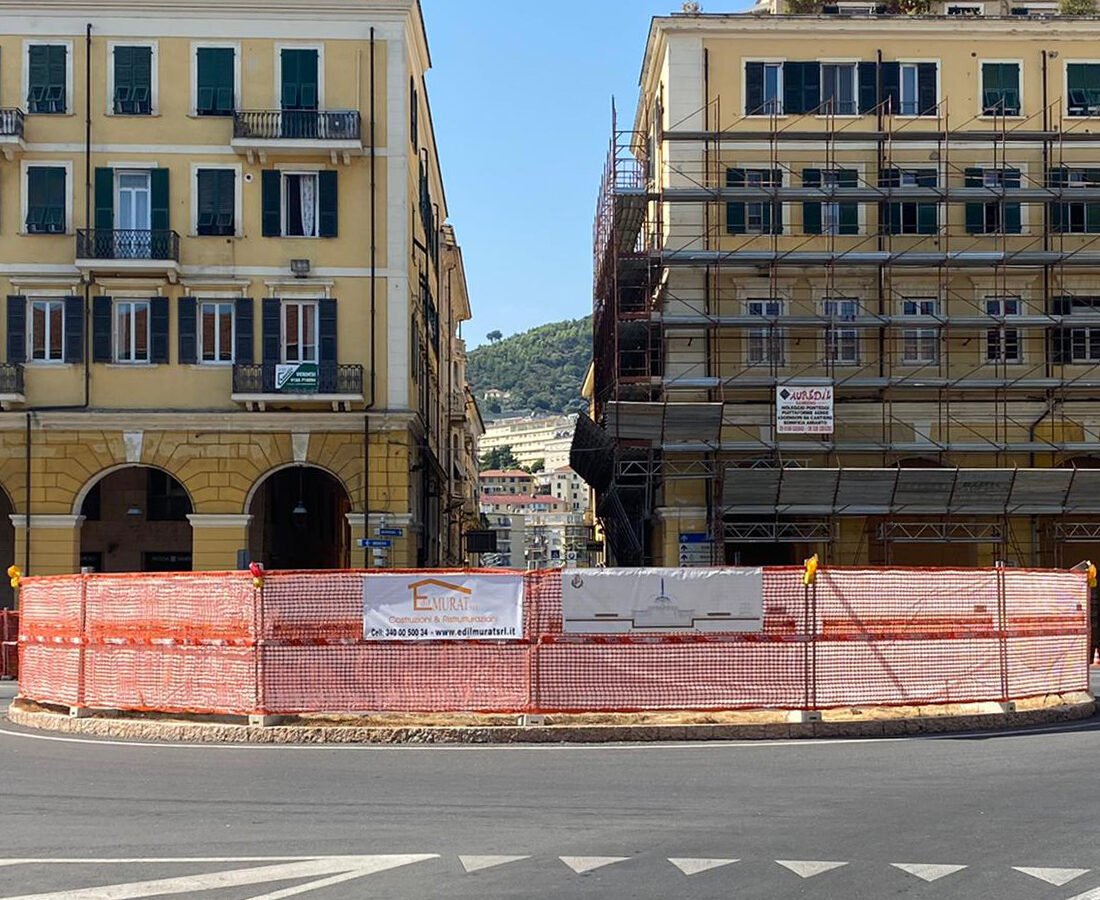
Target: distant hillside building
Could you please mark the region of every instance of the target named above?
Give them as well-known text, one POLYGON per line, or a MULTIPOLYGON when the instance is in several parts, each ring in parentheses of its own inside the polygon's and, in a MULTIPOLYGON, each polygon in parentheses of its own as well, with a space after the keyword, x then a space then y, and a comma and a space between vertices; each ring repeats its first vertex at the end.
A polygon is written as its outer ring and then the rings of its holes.
POLYGON ((479 484, 482 497, 488 497, 496 495, 514 496, 519 495, 531 496, 535 494, 535 476, 523 470, 514 469, 512 470, 487 470, 479 474, 479 484))
POLYGON ((541 459, 545 468, 551 469, 568 464, 570 447, 577 418, 576 414, 565 415, 507 418, 488 424, 479 444, 479 451, 482 456, 494 448, 509 446, 519 464, 528 466, 541 459))

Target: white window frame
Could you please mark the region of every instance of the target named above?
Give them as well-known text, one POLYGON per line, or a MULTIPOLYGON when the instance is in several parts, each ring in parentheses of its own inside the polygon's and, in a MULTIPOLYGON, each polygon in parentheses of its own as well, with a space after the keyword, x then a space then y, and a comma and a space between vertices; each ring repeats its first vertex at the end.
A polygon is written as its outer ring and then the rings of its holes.
POLYGON ((827 322, 823 332, 823 352, 822 357, 826 364, 836 367, 850 367, 859 366, 862 358, 860 332, 858 327, 839 327, 834 323, 846 321, 847 316, 830 314, 830 308, 842 304, 853 304, 852 316, 859 316, 861 303, 859 297, 836 295, 821 298, 822 310, 827 322), (847 360, 841 355, 834 356, 834 351, 842 349, 848 341, 854 352, 853 357, 847 360))
POLYGON ((989 58, 982 58, 977 60, 976 82, 977 86, 977 117, 984 120, 996 120, 1001 119, 1018 120, 1026 118, 1027 107, 1026 103, 1024 77, 1024 60, 1020 58, 1011 59, 989 58), (1015 116, 1006 115, 1004 116, 988 115, 984 113, 984 91, 983 68, 985 64, 1016 64, 1018 71, 1019 114, 1015 116))
POLYGON ((280 237, 304 240, 320 240, 320 220, 319 173, 322 168, 294 168, 292 169, 279 169, 280 175, 280 237), (287 183, 287 176, 313 176, 316 183, 314 228, 316 233, 312 235, 292 235, 287 233, 287 208, 288 204, 287 183))
MULTIPOLYGON (((986 338, 984 350, 984 362, 989 365, 1019 365, 1025 363, 1025 331, 1019 327, 1000 325, 986 329, 986 338), (1013 359, 1006 359, 1007 335, 1010 331, 1015 333, 1017 349, 1017 356, 1013 359), (989 354, 989 341, 995 335, 999 352, 997 357, 991 358, 989 354)), ((1008 321, 1023 314, 1025 305, 1022 296, 1007 294, 989 294, 981 297, 982 309, 987 315, 1001 317, 1008 321), (1016 302, 1016 312, 1006 314, 1004 305, 1009 302, 1016 302), (995 302, 1000 310, 996 313, 989 312, 989 305, 995 302)))
POLYGON ((190 47, 190 101, 189 116, 204 119, 212 118, 216 120, 222 117, 199 116, 197 109, 198 80, 198 51, 205 48, 214 49, 232 49, 234 53, 234 98, 233 102, 234 110, 240 110, 242 101, 242 89, 241 68, 242 50, 240 41, 192 41, 190 47))
MULTIPOLYGON (((842 235, 825 231, 825 224, 826 218, 825 209, 828 205, 836 208, 836 226, 839 227, 839 201, 820 200, 821 210, 822 233, 816 237, 828 237, 853 238, 867 234, 867 204, 859 201, 843 201, 856 203, 857 209, 857 216, 858 232, 853 235, 842 235)), ((820 167, 821 179, 821 186, 826 186, 826 174, 830 173, 835 179, 838 175, 839 171, 847 169, 857 171, 857 187, 866 185, 866 165, 861 163, 836 162, 833 168, 820 167)))
MULTIPOLYGON (((1090 354, 1090 349, 1093 343, 1100 345, 1100 326, 1089 324, 1073 325, 1074 310, 1073 302, 1076 297, 1091 297, 1100 296, 1100 285, 1090 285, 1072 294, 1066 290, 1062 290, 1058 295, 1069 300, 1069 312, 1065 317, 1063 324, 1063 329, 1069 332, 1069 360, 1064 365, 1096 365, 1100 358, 1100 354, 1094 359, 1090 354), (1085 356, 1074 356, 1074 332, 1084 332, 1085 356)), ((1100 303, 1090 309, 1095 310, 1100 309, 1100 303)))
MULTIPOLYGON (((1017 170, 1022 188, 1029 186, 1029 164, 1024 161, 1001 167, 984 165, 980 164, 974 168, 981 168, 983 175, 983 184, 987 173, 992 172, 1003 172, 1007 169, 1017 170)), ((1030 234, 1029 223, 1029 209, 1032 204, 1020 201, 1020 213, 1021 229, 1019 234, 1008 234, 1009 238, 1024 236, 1030 234)), ((974 237, 987 236, 998 236, 1004 234, 1002 221, 1000 230, 993 232, 984 232, 974 237)), ((985 117, 989 118, 1001 118, 999 117, 985 117)))
POLYGON ((819 109, 816 115, 817 118, 860 118, 859 105, 859 58, 836 58, 834 59, 821 59, 817 61, 821 67, 819 98, 819 107, 823 105, 826 101, 823 94, 825 85, 824 66, 848 65, 852 67, 852 101, 855 105, 855 111, 851 113, 829 113, 823 112, 819 109))
POLYGON ((316 50, 318 54, 318 110, 322 111, 326 109, 325 98, 325 46, 323 42, 275 42, 274 47, 274 81, 273 92, 274 102, 271 109, 281 109, 282 95, 282 53, 283 49, 296 50, 316 50))
POLYGON ((114 181, 113 194, 114 224, 117 229, 121 205, 121 178, 125 175, 134 175, 145 174, 148 178, 149 226, 149 230, 152 231, 152 170, 156 166, 124 167, 113 166, 114 181))
MULTIPOLYGON (((912 328, 902 328, 899 337, 899 352, 900 364, 904 366, 922 366, 939 365, 942 354, 941 340, 942 336, 942 327, 917 326, 912 328), (913 358, 906 358, 906 345, 908 341, 915 340, 918 351, 922 348, 924 341, 934 339, 935 352, 932 357, 921 354, 913 358)), ((925 295, 903 296, 899 303, 899 316, 904 317, 906 305, 912 303, 919 304, 915 315, 940 315, 941 301, 938 297, 925 295), (921 312, 921 305, 929 303, 933 304, 933 311, 929 313, 921 312)))
POLYGON ((109 40, 107 44, 107 82, 106 115, 111 116, 139 119, 160 116, 159 97, 159 40, 109 40), (117 113, 114 109, 115 79, 115 51, 116 47, 150 47, 151 54, 150 114, 117 113))
MULTIPOLYGON (((935 99, 937 109, 942 103, 942 74, 943 64, 941 58, 906 58, 897 60, 900 66, 917 66, 923 63, 936 65, 935 99)), ((908 114, 900 113, 895 115, 896 118, 934 118, 936 114, 922 115, 919 105, 919 70, 918 70, 917 93, 917 114, 908 114)), ((899 72, 899 98, 901 95, 901 77, 899 72)))
MULTIPOLYGON (((73 161, 31 160, 22 159, 21 164, 21 197, 19 234, 28 236, 41 237, 50 237, 51 235, 31 235, 26 229, 26 221, 29 204, 29 169, 34 168, 64 168, 66 180, 65 201, 65 224, 64 235, 73 235, 73 161)), ((61 235, 52 235, 56 237, 61 235)))
MULTIPOLYGON (((236 298, 222 296, 220 297, 196 297, 196 357, 198 365, 209 366, 232 366, 235 362, 236 331, 237 327, 236 312, 236 298), (227 305, 230 309, 230 325, 229 344, 230 358, 226 360, 215 359, 211 360, 204 359, 203 328, 203 307, 208 305, 219 306, 227 305)), ((220 341, 222 336, 220 332, 220 322, 215 311, 215 320, 216 342, 220 341)))
MULTIPOLYGON (((152 310, 151 301, 146 298, 115 298, 112 303, 112 362, 119 365, 151 365, 151 349, 152 333, 151 326, 152 310), (146 311, 146 359, 121 358, 119 342, 120 329, 120 321, 124 307, 128 308, 133 316, 137 306, 145 305, 146 311)), ((133 356, 136 352, 136 329, 132 327, 130 345, 128 349, 133 356)))
POLYGON ((74 41, 68 40, 24 39, 23 44, 22 89, 20 107, 26 107, 29 115, 51 115, 55 116, 66 115, 74 115, 73 81, 73 61, 74 41), (30 65, 29 61, 30 47, 35 46, 56 46, 61 45, 66 47, 66 80, 65 109, 63 113, 29 113, 29 79, 30 65))
MULTIPOLYGON (((784 64, 787 60, 786 57, 747 57, 742 60, 741 75, 741 98, 747 98, 747 63, 761 63, 767 66, 772 65, 778 67, 778 112, 774 114, 765 112, 753 114, 746 114, 745 118, 755 119, 788 118, 783 109, 784 83, 784 64)), ((743 102, 743 109, 747 104, 743 102)))
MULTIPOLYGON (((779 326, 751 327, 746 327, 743 344, 744 366, 775 366, 781 369, 787 365, 787 333, 785 328, 779 326), (754 359, 753 344, 758 341, 762 342, 764 352, 754 359)), ((761 315, 767 316, 767 306, 774 304, 776 308, 775 316, 785 315, 786 302, 783 298, 749 297, 742 302, 745 316, 761 315), (752 308, 757 305, 763 305, 764 313, 755 313, 752 308)))
MULTIPOLYGON (((197 237, 199 202, 198 175, 200 170, 229 170, 235 172, 234 193, 234 237, 243 237, 243 168, 241 163, 198 163, 192 162, 191 167, 190 236, 197 237)), ((283 207, 282 187, 280 187, 280 203, 283 207)))
MULTIPOLYGON (((306 297, 281 298, 280 309, 280 359, 282 363, 320 363, 320 356, 319 312, 320 306, 318 298, 306 297), (293 304, 300 307, 311 306, 313 310, 314 328, 314 342, 315 354, 313 359, 306 359, 288 360, 287 355, 286 307, 293 304)), ((301 329, 302 315, 299 309, 298 320, 299 331, 301 329)))
POLYGON ((66 340, 65 335, 65 301, 64 297, 54 296, 27 296, 26 305, 26 363, 36 365, 56 365, 65 363, 66 340), (47 355, 46 359, 35 359, 34 354, 34 306, 43 304, 47 306, 46 319, 46 331, 44 343, 47 355), (50 338, 51 334, 49 319, 49 308, 52 304, 61 308, 61 350, 60 355, 57 359, 49 357, 50 338))

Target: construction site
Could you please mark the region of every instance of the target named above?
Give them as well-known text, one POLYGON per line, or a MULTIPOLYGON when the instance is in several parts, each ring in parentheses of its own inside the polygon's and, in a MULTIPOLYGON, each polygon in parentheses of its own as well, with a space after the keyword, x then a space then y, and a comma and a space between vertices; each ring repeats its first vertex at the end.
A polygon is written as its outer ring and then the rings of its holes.
POLYGON ((1097 129, 1100 66, 1075 62, 1100 35, 1096 21, 1021 18, 737 15, 680 15, 654 20, 645 57, 637 115, 628 128, 615 119, 594 228, 594 419, 579 422, 572 463, 594 488, 611 559, 618 565, 789 564, 815 553, 832 565, 951 565, 1068 566, 1100 555, 1100 139, 1097 129), (817 397, 822 410, 812 421, 784 415, 791 394, 817 397))

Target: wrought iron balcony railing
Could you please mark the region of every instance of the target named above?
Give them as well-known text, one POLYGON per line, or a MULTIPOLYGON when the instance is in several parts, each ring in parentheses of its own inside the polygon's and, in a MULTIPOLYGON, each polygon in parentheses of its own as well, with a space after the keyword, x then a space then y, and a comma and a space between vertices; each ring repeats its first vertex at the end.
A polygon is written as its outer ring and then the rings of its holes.
POLYGON ((77 229, 77 258, 84 260, 134 260, 179 261, 179 235, 176 231, 164 230, 77 229))
POLYGON ((279 394, 294 395, 312 394, 361 396, 363 392, 363 366, 321 362, 316 365, 316 377, 314 381, 311 373, 306 376, 288 380, 281 386, 277 385, 276 363, 236 364, 233 369, 233 393, 243 395, 279 394))
POLYGON ((24 366, 20 363, 5 363, 0 365, 0 395, 24 395, 24 366))
POLYGON ((242 110, 234 113, 234 138, 244 140, 271 140, 358 141, 361 135, 361 114, 354 110, 242 110))
POLYGON ((24 114, 23 110, 16 108, 0 108, 0 137, 15 137, 22 138, 24 134, 24 114))

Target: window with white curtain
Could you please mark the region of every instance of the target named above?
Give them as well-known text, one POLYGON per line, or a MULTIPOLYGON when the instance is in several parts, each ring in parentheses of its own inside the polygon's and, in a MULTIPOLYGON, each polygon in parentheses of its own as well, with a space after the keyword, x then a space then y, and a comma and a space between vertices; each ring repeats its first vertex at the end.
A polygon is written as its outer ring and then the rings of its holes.
POLYGON ((317 173, 283 173, 283 236, 314 237, 319 236, 318 177, 317 173))

